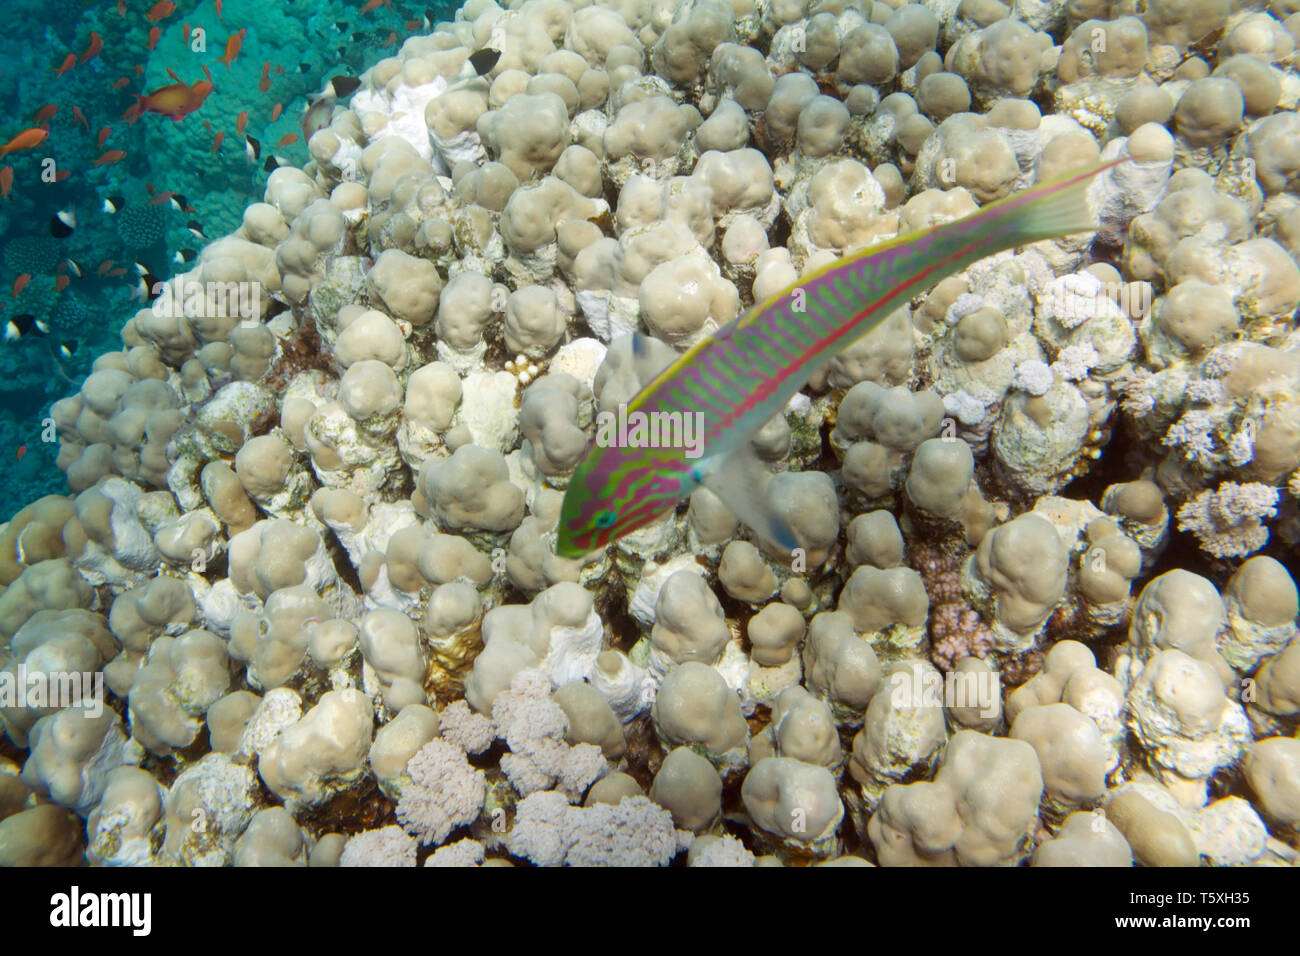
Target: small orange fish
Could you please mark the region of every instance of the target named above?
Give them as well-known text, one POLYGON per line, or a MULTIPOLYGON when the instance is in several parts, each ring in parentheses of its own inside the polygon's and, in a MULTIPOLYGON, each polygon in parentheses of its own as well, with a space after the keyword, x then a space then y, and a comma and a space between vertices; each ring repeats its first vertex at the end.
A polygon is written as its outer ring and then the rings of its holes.
POLYGON ((128 77, 124 76, 120 76, 110 85, 114 89, 120 89, 126 86, 130 82, 128 77))
POLYGON ((35 115, 33 122, 38 125, 52 118, 58 111, 60 105, 54 104, 46 104, 39 109, 35 115))
POLYGON ((135 71, 137 76, 143 75, 144 69, 142 64, 136 64, 132 66, 135 71))
POLYGON ((268 60, 264 64, 258 86, 260 91, 264 93, 269 90, 271 83, 269 76, 269 70, 271 65, 268 60))
POLYGON ((215 10, 218 20, 221 20, 222 14, 222 8, 223 0, 215 0, 215 10))
POLYGON ((101 276, 105 275, 115 265, 114 260, 106 259, 101 262, 97 268, 97 274, 101 276))
POLYGON ((119 267, 111 270, 107 274, 113 277, 119 277, 124 275, 128 272, 124 267, 119 267))
POLYGON ((240 111, 236 120, 236 132, 238 136, 243 136, 247 123, 247 111, 240 111))
POLYGON ((111 135, 112 128, 108 126, 105 126, 98 131, 97 138, 97 145, 101 150, 110 133, 111 135))
POLYGON ((16 297, 26 288, 32 277, 32 273, 24 273, 15 278, 12 288, 12 296, 16 297))
POLYGON ((54 68, 53 72, 57 76, 61 76, 74 66, 77 58, 75 53, 68 53, 59 67, 54 68))
POLYGON ((126 154, 124 150, 118 149, 114 149, 105 152, 95 159, 92 165, 95 167, 114 164, 122 160, 126 154))
POLYGON ((135 95, 136 103, 122 114, 131 124, 145 112, 152 112, 167 116, 176 122, 198 109, 213 89, 210 73, 205 64, 203 68, 206 79, 191 85, 184 83, 171 69, 167 71, 176 82, 156 90, 145 96, 135 95))
POLYGON ((276 148, 282 148, 297 142, 299 138, 298 134, 292 133, 286 133, 276 144, 276 148))
POLYGON ((171 15, 176 10, 176 3, 171 0, 158 0, 150 9, 146 14, 146 19, 155 23, 171 15))
POLYGON ((417 19, 407 20, 404 26, 409 31, 415 31, 421 27, 421 21, 417 19))
POLYGON ((387 6, 390 10, 392 9, 390 0, 367 0, 367 2, 360 10, 360 14, 366 14, 376 9, 381 6, 387 6))
POLYGON ((5 166, 0 171, 0 194, 3 198, 8 199, 12 189, 14 178, 14 171, 12 166, 5 166))
POLYGON ((150 205, 159 205, 169 200, 175 194, 174 191, 166 191, 159 193, 150 199, 150 205))
POLYGON ((242 28, 236 33, 231 35, 227 40, 224 55, 217 61, 225 63, 229 71, 234 60, 239 54, 245 36, 247 32, 247 28, 242 28))
POLYGON ((56 182, 61 182, 67 180, 71 174, 71 170, 67 168, 60 168, 55 171, 54 180, 56 182))
POLYGON ((55 282, 55 286, 56 292, 61 292, 69 285, 71 280, 70 276, 64 274, 56 277, 55 282))
POLYGON ((80 62, 84 63, 98 55, 102 48, 103 42, 102 37, 97 33, 92 31, 90 35, 90 39, 86 49, 81 55, 80 62))
POLYGON ((116 8, 116 11, 119 16, 125 16, 126 0, 118 0, 116 8))
POLYGON ((397 40, 397 35, 396 31, 391 31, 382 45, 384 47, 389 47, 394 45, 397 40))
POLYGON ((0 147, 0 158, 10 153, 34 148, 45 142, 48 137, 48 129, 44 127, 32 127, 19 133, 6 143, 0 147))
POLYGON ((274 106, 270 115, 271 122, 277 121, 281 114, 283 107, 282 103, 277 102, 274 106))
POLYGON ((90 129, 87 119, 78 106, 74 105, 72 108, 72 112, 75 119, 83 125, 88 133, 90 129))
POLYGON ((151 51, 155 49, 161 37, 161 29, 155 26, 150 29, 148 37, 147 49, 151 51))
POLYGON ((210 151, 212 153, 216 153, 224 139, 224 131, 217 131, 214 138, 210 151))
POLYGON ((28 451, 26 444, 20 444, 17 449, 15 457, 17 461, 21 461, 28 451))

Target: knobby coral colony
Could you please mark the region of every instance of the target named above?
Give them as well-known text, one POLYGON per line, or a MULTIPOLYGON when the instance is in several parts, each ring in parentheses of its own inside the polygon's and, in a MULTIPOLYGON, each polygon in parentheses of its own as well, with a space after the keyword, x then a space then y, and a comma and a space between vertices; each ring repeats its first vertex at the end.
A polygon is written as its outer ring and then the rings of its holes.
POLYGON ((1300 534, 1299 143, 1296 5, 1152 0, 1133 16, 1110 4, 1031 3, 781 3, 687 0, 663 16, 652 3, 471 2, 373 67, 310 138, 308 166, 277 168, 235 232, 212 241, 178 277, 186 309, 142 308, 53 417, 70 494, 32 501, 1 528, 0 863, 423 865, 564 864, 1296 864, 1300 850, 1300 664, 1296 585, 1284 561, 1300 534), (818 270, 899 235, 939 244, 1070 174, 1096 168, 1059 222, 953 259, 952 275, 910 285, 929 258, 881 275, 877 313, 818 270), (694 465, 688 505, 625 518, 645 488, 577 485, 596 471, 653 479, 681 450, 592 447, 598 420, 630 409, 737 419, 694 465), (846 329, 864 308, 876 330, 831 348, 825 296, 839 296, 846 329), (769 407, 754 399, 788 368, 789 387, 769 407), (792 285, 818 307, 794 322, 792 285), (792 303, 771 326, 754 305, 792 303))

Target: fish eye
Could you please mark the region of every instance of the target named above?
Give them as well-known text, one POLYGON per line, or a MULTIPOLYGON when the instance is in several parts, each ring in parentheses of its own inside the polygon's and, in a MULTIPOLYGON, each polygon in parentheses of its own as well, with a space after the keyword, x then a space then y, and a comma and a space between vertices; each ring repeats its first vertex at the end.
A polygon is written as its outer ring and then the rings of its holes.
POLYGON ((595 519, 595 526, 599 529, 606 529, 610 527, 615 523, 617 516, 615 512, 611 511, 603 511, 598 514, 595 519))

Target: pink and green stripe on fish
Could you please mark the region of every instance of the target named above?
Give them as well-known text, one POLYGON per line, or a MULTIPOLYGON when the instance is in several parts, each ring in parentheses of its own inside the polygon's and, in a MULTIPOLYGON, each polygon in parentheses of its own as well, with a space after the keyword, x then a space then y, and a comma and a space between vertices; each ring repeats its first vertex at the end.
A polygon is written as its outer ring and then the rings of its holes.
POLYGON ((572 478, 562 508, 556 552, 572 558, 660 517, 701 483, 708 484, 748 525, 778 544, 788 538, 761 497, 762 463, 745 462, 748 441, 812 377, 842 350, 911 299, 986 256, 1032 242, 1095 229, 1086 194, 1089 179, 1127 159, 1122 158, 1056 182, 1044 184, 989 205, 967 217, 858 252, 804 278, 776 298, 766 300, 685 353, 644 386, 627 407, 648 415, 696 415, 702 419, 701 458, 686 459, 681 448, 593 448, 572 478))

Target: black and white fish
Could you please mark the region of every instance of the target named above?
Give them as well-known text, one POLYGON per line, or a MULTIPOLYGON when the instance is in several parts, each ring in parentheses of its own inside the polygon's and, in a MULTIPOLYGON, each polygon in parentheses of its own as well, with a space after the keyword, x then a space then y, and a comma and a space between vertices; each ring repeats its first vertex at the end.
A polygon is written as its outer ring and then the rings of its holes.
POLYGON ((360 86, 361 82, 359 78, 346 75, 340 75, 332 78, 329 85, 336 97, 346 97, 350 95, 360 86))
POLYGON ((55 238, 66 238, 77 228, 77 219, 74 211, 68 210, 62 210, 55 213, 51 218, 49 224, 49 232, 55 238))
POLYGON ((50 330, 48 324, 42 320, 36 318, 29 313, 24 313, 10 317, 6 324, 3 338, 7 341, 16 341, 30 334, 47 335, 50 330))
POLYGON ((489 48, 483 48, 470 55, 467 60, 479 76, 484 76, 494 68, 501 56, 501 51, 489 48))

